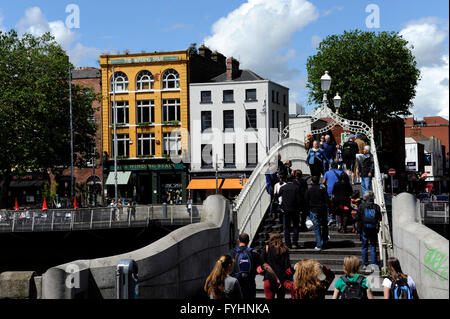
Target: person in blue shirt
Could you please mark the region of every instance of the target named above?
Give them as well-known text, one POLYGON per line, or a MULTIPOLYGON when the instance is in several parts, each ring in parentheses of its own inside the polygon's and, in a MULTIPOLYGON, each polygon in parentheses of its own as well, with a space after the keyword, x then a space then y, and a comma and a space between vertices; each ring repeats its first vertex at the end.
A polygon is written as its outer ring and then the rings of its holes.
POLYGON ((322 174, 323 176, 326 159, 321 148, 319 148, 319 145, 317 141, 314 141, 313 144, 312 148, 309 149, 308 152, 306 160, 307 164, 310 168, 311 174, 311 176, 319 176, 319 178, 322 174))
POLYGON ((336 153, 337 149, 336 148, 336 144, 333 140, 332 142, 330 135, 326 135, 325 137, 325 141, 322 145, 322 150, 323 148, 324 155, 327 161, 325 165, 324 170, 327 171, 332 163, 335 161, 336 153))
MULTIPOLYGON (((339 180, 340 177, 343 172, 343 171, 337 169, 337 164, 338 163, 335 162, 331 163, 331 169, 324 174, 324 178, 323 183, 327 185, 327 192, 331 200, 333 190, 334 186, 339 180)), ((334 220, 333 216, 335 215, 333 211, 331 210, 330 209, 328 220, 330 225, 334 220)))
POLYGON ((276 208, 274 204, 273 205, 274 197, 274 189, 275 185, 279 182, 279 180, 277 172, 277 167, 275 163, 270 163, 270 165, 266 174, 265 173, 266 181, 266 190, 269 194, 271 197, 270 213, 274 213, 272 212, 277 209, 276 208))

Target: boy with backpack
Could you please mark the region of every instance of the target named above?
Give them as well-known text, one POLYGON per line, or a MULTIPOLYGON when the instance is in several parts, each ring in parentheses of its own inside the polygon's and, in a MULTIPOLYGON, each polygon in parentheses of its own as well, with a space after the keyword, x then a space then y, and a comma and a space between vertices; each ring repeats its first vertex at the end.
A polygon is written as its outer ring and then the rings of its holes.
POLYGON ((381 210, 379 206, 374 203, 374 193, 370 191, 365 193, 365 201, 360 205, 357 216, 356 221, 359 227, 358 231, 361 235, 362 247, 362 260, 364 265, 362 270, 366 270, 366 268, 369 264, 368 259, 368 249, 370 246, 372 264, 377 265, 377 256, 376 251, 379 227, 380 227, 380 222, 382 219, 381 210))
POLYGON ((339 295, 342 299, 353 300, 357 300, 374 299, 373 295, 368 283, 367 278, 361 275, 357 274, 361 263, 357 257, 353 256, 346 256, 344 259, 344 272, 345 274, 338 279, 335 285, 334 293, 332 299, 338 299, 339 295))
POLYGON ((238 246, 231 251, 231 254, 234 258, 233 275, 239 282, 244 299, 256 299, 256 285, 255 280, 256 274, 262 274, 266 271, 276 277, 276 276, 269 264, 263 262, 261 255, 257 251, 252 248, 248 247, 249 241, 249 235, 243 232, 239 237, 238 242, 238 246))

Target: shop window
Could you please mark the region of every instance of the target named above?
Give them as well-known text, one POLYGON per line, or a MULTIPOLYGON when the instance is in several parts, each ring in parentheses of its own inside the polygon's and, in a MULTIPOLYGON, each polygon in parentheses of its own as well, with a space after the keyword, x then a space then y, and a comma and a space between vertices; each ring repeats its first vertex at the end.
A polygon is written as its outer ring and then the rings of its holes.
MULTIPOLYGON (((128 124, 129 122, 129 105, 128 101, 116 101, 117 118, 115 123, 119 123, 128 124)), ((111 103, 111 123, 115 124, 114 123, 114 103, 111 103)))
POLYGON ((180 121, 180 100, 178 99, 166 99, 168 100, 163 100, 163 122, 172 121, 180 121))
POLYGON ((162 78, 162 88, 165 89, 177 89, 180 87, 179 82, 179 76, 178 72, 173 69, 169 69, 164 72, 162 78))
POLYGON ((153 123, 154 121, 154 101, 152 100, 143 100, 141 101, 137 101, 137 123, 153 123))
POLYGON ((123 92, 127 92, 128 90, 128 78, 126 74, 122 72, 119 71, 114 73, 114 80, 111 76, 111 91, 114 91, 114 82, 115 84, 115 92, 118 93, 123 92))
POLYGON ((154 78, 151 72, 145 70, 140 72, 137 76, 136 81, 136 90, 139 91, 153 90, 154 78))

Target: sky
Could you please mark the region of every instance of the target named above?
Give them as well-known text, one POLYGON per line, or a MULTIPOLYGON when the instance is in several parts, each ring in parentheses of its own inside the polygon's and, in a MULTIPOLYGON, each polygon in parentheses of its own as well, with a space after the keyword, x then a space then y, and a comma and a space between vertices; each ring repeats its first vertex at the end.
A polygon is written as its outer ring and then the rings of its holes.
POLYGON ((27 33, 38 35, 50 31, 69 55, 74 66, 98 66, 99 55, 122 53, 127 50, 132 53, 179 50, 187 49, 191 43, 205 44, 212 49, 239 59, 241 68, 251 70, 263 77, 286 86, 290 88, 290 101, 303 105, 309 113, 316 106, 308 104, 306 61, 308 57, 316 54, 318 43, 327 36, 357 29, 376 32, 389 31, 399 32, 412 45, 421 77, 411 111, 418 118, 438 115, 449 118, 449 5, 447 0, 394 0, 197 0, 193 1, 177 0, 131 0, 125 1, 89 0, 13 0, 0 0, 0 30, 16 29, 20 34, 27 33))

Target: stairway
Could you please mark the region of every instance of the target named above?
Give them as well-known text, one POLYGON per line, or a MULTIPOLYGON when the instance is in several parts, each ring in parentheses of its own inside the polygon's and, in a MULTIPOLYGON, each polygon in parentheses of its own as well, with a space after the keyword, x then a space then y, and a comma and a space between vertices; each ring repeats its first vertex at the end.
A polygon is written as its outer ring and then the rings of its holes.
MULTIPOLYGON (((305 259, 314 259, 331 268, 335 274, 335 278, 327 292, 326 299, 331 299, 334 291, 334 286, 339 277, 344 274, 343 269, 344 256, 353 255, 361 259, 361 242, 359 236, 351 232, 352 225, 348 227, 349 233, 339 233, 336 226, 332 225, 329 229, 329 233, 330 239, 328 243, 328 248, 321 251, 315 251, 315 235, 313 229, 305 232, 300 232, 299 237, 300 247, 297 249, 290 249, 290 258, 292 267, 299 261, 305 259)), ((262 252, 266 244, 268 244, 269 233, 273 231, 281 233, 283 238, 283 226, 279 218, 273 217, 267 212, 258 230, 257 235, 252 243, 252 247, 262 252)), ((383 290, 381 286, 382 278, 378 276, 373 276, 377 283, 371 285, 375 299, 383 299, 383 290)), ((257 294, 257 298, 264 298, 263 277, 258 275, 256 278, 257 294)), ((367 277, 371 273, 361 273, 367 277)), ((286 298, 290 298, 290 294, 286 293, 286 298)))

